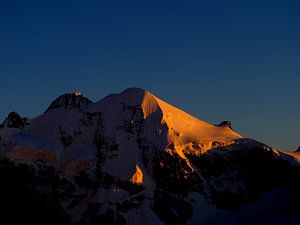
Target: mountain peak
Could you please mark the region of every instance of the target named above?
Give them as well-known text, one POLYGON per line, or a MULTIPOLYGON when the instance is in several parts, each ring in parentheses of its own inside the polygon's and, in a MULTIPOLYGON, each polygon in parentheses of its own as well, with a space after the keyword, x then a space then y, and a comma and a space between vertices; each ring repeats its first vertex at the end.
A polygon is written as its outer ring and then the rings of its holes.
POLYGON ((233 124, 229 121, 225 121, 221 122, 218 126, 225 127, 227 127, 231 129, 232 130, 233 130, 232 125, 233 124))
POLYGON ((9 113, 7 117, 4 122, 3 121, 2 127, 6 127, 5 126, 9 128, 24 128, 25 124, 25 119, 21 117, 18 113, 14 112, 10 112, 12 113, 9 113))
POLYGON ((140 88, 132 87, 134 88, 128 88, 123 91, 119 94, 120 98, 121 98, 126 102, 130 103, 131 104, 138 105, 143 103, 148 98, 149 101, 149 97, 153 97, 153 95, 148 91, 144 89, 140 88))
POLYGON ((114 109, 113 111, 117 111, 115 110, 121 105, 131 107, 135 107, 140 108, 143 112, 144 119, 148 117, 151 114, 157 111, 159 107, 156 100, 155 96, 153 94, 146 90, 141 88, 129 88, 127 89, 126 89, 120 93, 116 94, 111 94, 99 101, 91 107, 90 108, 91 111, 108 110, 115 108, 114 109))
POLYGON ((128 88, 121 92, 121 93, 125 93, 138 94, 143 94, 147 92, 150 92, 145 89, 137 87, 131 87, 129 88, 128 88))
POLYGON ((76 109, 78 109, 78 111, 81 111, 87 108, 88 105, 92 103, 92 101, 85 97, 84 97, 82 93, 78 91, 71 93, 67 93, 60 96, 53 101, 50 105, 45 112, 46 113, 52 110, 58 109, 61 108, 69 110, 76 109))

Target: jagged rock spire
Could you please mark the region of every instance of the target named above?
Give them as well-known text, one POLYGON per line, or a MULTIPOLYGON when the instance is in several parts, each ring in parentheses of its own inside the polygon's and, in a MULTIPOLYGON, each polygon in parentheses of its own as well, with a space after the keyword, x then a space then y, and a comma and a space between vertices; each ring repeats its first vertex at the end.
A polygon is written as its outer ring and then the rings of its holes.
POLYGON ((14 128, 24 128, 25 124, 25 119, 21 117, 18 113, 14 112, 10 112, 12 113, 9 113, 7 117, 3 123, 2 125, 3 127, 14 128))

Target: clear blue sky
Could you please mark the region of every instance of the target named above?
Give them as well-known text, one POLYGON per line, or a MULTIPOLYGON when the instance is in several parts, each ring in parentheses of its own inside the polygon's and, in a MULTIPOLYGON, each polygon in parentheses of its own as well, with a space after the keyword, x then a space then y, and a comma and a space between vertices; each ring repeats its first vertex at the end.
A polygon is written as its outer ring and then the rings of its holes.
POLYGON ((9 112, 15 110, 24 116, 33 117, 43 112, 53 99, 62 93, 80 90, 92 100, 99 100, 107 94, 133 86, 145 88, 166 101, 208 122, 218 123, 224 120, 231 120, 236 131, 246 136, 255 138, 277 148, 295 150, 300 144, 300 0, 242 0, 154 1, 86 1, 80 0, 61 1, 0 0, 0 120, 4 119, 9 112))

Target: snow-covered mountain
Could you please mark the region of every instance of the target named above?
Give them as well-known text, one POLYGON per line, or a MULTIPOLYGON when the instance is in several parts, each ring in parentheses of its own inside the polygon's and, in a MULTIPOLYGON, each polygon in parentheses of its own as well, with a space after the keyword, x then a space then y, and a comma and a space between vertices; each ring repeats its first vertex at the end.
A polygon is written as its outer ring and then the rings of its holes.
POLYGON ((15 112, 10 113, 0 127, 0 149, 1 161, 0 166, 1 192, 0 224, 20 224, 26 221, 32 224, 76 224, 80 225, 97 224, 214 224, 298 224, 299 198, 298 194, 300 173, 297 153, 285 153, 253 140, 243 137, 234 131, 229 120, 216 125, 206 123, 167 103, 145 90, 137 88, 129 88, 119 94, 112 94, 95 103, 86 98, 80 93, 65 94, 54 100, 43 114, 35 118, 30 119, 22 117, 15 112), (275 200, 281 200, 280 205, 275 200))

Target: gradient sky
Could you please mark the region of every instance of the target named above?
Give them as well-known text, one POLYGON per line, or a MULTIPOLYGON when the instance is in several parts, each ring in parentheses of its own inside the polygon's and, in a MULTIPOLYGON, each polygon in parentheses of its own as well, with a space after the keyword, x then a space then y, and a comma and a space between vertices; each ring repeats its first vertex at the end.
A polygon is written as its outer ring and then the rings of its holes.
POLYGON ((235 130, 245 136, 257 139, 278 149, 295 150, 300 144, 300 0, 246 0, 150 1, 86 1, 80 0, 61 1, 0 0, 0 121, 11 111, 17 111, 23 116, 33 117, 44 111, 54 98, 63 93, 79 90, 95 102, 111 92, 119 92, 128 87, 141 87, 149 90, 159 97, 201 119, 213 123, 230 120, 235 130))

